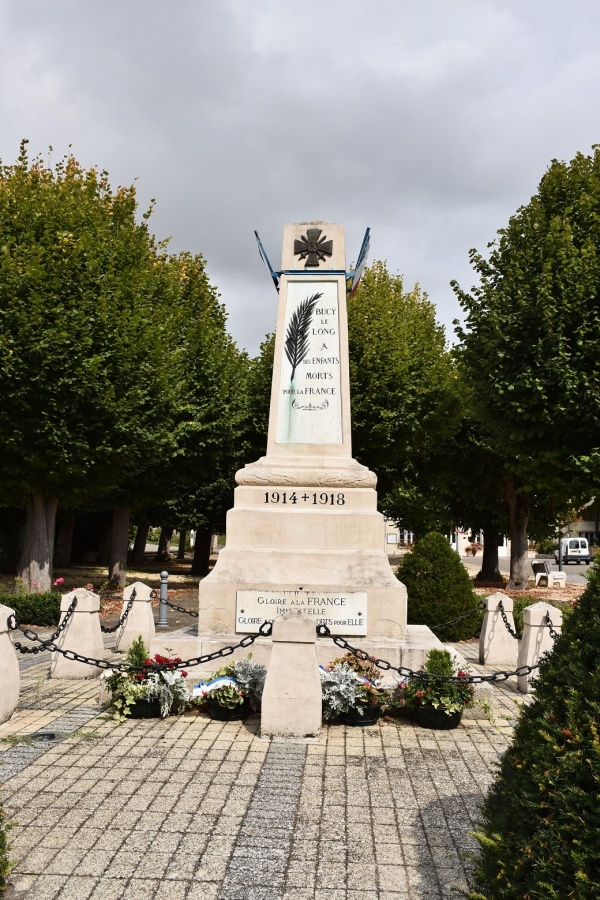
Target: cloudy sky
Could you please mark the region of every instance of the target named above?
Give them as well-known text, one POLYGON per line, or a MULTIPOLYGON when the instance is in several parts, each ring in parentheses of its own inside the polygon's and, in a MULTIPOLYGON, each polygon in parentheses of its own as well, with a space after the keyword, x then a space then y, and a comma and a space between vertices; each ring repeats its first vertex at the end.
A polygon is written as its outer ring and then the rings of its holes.
POLYGON ((156 197, 153 229, 158 237, 171 236, 171 249, 202 252, 229 312, 230 333, 253 354, 275 322, 276 295, 257 252, 253 232, 257 228, 273 264, 278 268, 283 224, 318 219, 345 224, 348 262, 356 258, 366 225, 372 229, 371 254, 405 276, 407 286, 419 281, 436 305, 450 338, 458 307, 448 283, 453 278, 471 286, 468 249, 483 248, 521 203, 528 202, 551 158, 568 159, 599 141, 600 5, 596 0, 411 0, 170 0, 98 0, 94 4, 71 0, 0 0, 0 157, 8 164, 16 159, 20 138, 29 137, 31 150, 56 159, 71 147, 82 163, 108 169, 114 185, 136 182, 142 207, 156 197))

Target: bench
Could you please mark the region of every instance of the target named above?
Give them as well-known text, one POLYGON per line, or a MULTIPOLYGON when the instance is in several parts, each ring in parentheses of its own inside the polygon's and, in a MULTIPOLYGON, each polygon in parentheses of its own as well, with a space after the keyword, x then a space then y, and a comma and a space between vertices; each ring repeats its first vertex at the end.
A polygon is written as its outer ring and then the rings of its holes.
POLYGON ((535 579, 535 586, 545 586, 552 587, 556 584, 560 587, 564 587, 566 583, 566 574, 563 572, 553 572, 550 560, 539 560, 532 562, 532 568, 535 579))

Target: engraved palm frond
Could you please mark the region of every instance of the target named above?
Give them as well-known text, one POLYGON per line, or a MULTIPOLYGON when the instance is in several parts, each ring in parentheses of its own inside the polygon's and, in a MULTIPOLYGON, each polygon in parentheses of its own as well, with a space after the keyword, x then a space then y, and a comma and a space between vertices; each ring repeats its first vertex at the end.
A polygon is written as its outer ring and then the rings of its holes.
POLYGON ((288 325, 285 343, 285 349, 286 355, 292 367, 291 380, 293 380, 296 369, 308 353, 311 320, 318 300, 322 297, 322 293, 316 293, 301 302, 293 314, 288 325))

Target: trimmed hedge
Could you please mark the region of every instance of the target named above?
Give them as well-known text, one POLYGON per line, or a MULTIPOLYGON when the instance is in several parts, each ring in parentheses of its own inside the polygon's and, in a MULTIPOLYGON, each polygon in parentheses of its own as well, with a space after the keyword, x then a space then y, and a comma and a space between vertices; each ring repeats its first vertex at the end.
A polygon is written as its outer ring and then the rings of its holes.
POLYGON ((477 613, 478 600, 467 572, 459 557, 452 549, 447 539, 441 534, 432 532, 419 541, 412 552, 404 557, 397 571, 397 578, 406 585, 408 596, 408 623, 427 625, 433 630, 438 626, 468 613, 474 613, 467 618, 435 633, 444 641, 455 641, 469 638, 478 632, 482 619, 477 613))
POLYGON ((526 897, 530 900, 597 900, 600 895, 600 654, 600 572, 595 566, 590 574, 588 587, 563 624, 562 634, 556 641, 553 653, 541 660, 533 703, 522 708, 511 745, 503 757, 497 777, 482 808, 482 819, 476 836, 480 845, 470 900, 513 900, 526 897))
POLYGON ((26 594, 0 593, 0 603, 14 609, 19 620, 23 625, 54 626, 58 625, 60 618, 60 604, 62 595, 58 592, 46 592, 37 594, 26 594))

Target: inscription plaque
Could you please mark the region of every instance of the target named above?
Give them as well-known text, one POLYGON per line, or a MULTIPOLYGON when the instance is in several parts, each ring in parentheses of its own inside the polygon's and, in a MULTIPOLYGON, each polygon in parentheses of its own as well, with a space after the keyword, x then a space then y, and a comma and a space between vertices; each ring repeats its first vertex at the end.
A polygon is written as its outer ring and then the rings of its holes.
POLYGON ((285 340, 279 391, 276 442, 286 444, 341 444, 342 440, 338 287, 336 282, 289 282, 287 290, 285 320, 285 340))
POLYGON ((363 636, 367 634, 367 592, 297 591, 274 591, 238 590, 236 601, 236 632, 245 633, 257 633, 261 624, 266 621, 271 621, 289 610, 299 610, 314 618, 315 624, 326 624, 334 635, 352 635, 363 636))

